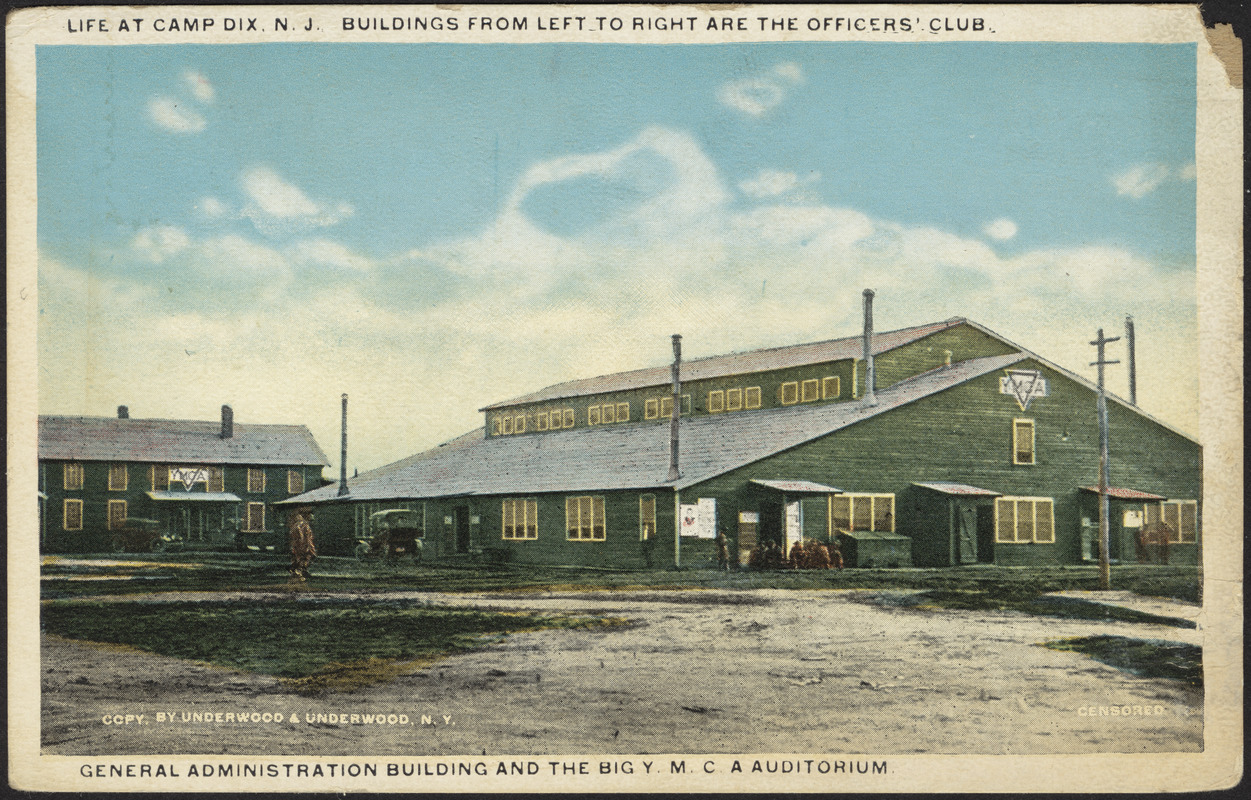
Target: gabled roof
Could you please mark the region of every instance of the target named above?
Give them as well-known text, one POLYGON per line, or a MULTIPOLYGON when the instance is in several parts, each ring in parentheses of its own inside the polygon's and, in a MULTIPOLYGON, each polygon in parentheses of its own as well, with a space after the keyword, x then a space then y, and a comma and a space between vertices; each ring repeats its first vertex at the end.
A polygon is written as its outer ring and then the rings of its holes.
MULTIPOLYGON (((863 357, 861 335, 838 339, 701 358, 681 362, 681 379, 685 382, 725 376, 851 359, 863 357)), ((668 385, 671 380, 671 365, 660 366, 559 383, 519 397, 486 406, 482 411, 524 404, 656 386, 668 385)), ((946 321, 886 332, 873 333, 871 347, 875 355, 885 352, 962 323, 963 318, 954 318, 946 321)))
POLYGON ((657 488, 685 488, 1021 361, 1021 353, 963 361, 907 379, 877 392, 874 406, 855 401, 682 418, 680 436, 682 477, 674 483, 667 482, 669 459, 669 424, 642 424, 580 428, 547 434, 486 438, 481 428, 424 453, 357 476, 349 481, 350 494, 337 498, 337 484, 331 484, 282 502, 293 503, 393 500, 472 495, 494 495, 657 488))
POLYGON ((38 455, 40 459, 82 461, 116 461, 203 464, 277 464, 323 466, 330 462, 304 425, 233 424, 233 437, 220 438, 220 423, 194 420, 124 419, 106 417, 40 416, 38 423, 38 455))

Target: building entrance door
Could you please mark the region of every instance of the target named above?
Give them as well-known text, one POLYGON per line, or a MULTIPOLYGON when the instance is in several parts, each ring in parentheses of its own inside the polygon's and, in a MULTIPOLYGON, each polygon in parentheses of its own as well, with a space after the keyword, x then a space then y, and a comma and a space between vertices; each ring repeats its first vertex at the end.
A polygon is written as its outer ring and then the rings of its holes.
POLYGON ((973 504, 963 503, 958 505, 957 512, 957 546, 959 563, 963 564, 974 563, 978 562, 977 509, 973 504))
POLYGON ((461 553, 467 553, 470 547, 469 509, 465 506, 456 507, 454 512, 455 520, 455 544, 456 552, 461 553))

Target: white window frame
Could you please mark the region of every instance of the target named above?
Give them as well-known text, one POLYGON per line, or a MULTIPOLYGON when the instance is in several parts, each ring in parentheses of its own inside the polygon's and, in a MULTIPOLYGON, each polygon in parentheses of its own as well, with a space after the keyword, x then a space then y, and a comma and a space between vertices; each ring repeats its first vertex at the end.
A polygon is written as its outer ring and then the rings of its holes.
POLYGON ((657 531, 656 514, 656 496, 653 494, 645 494, 639 496, 639 537, 640 541, 645 541, 654 537, 657 531), (648 518, 645 508, 647 503, 650 503, 650 521, 648 518), (651 526, 649 531, 647 525, 649 521, 651 526))
POLYGON ((779 398, 780 404, 784 406, 793 405, 799 403, 799 385, 798 381, 789 381, 781 384, 779 390, 779 398), (793 394, 793 399, 787 401, 788 391, 788 387, 793 394))
POLYGON ((734 387, 736 388, 727 389, 725 393, 725 410, 729 412, 741 410, 743 407, 743 391, 741 387, 734 387))
POLYGON ((1037 459, 1036 444, 1037 440, 1035 419, 1029 418, 1014 418, 1012 424, 1012 464, 1017 465, 1036 465, 1037 459), (1021 460, 1020 456, 1022 452, 1020 448, 1020 429, 1024 426, 1028 426, 1029 434, 1029 461, 1021 460))
POLYGON ((601 424, 612 424, 616 422, 616 405, 613 403, 606 403, 601 406, 600 414, 601 418, 601 424))
POLYGON ((606 518, 605 497, 585 495, 583 496, 570 496, 566 498, 566 533, 568 541, 596 541, 601 542, 606 540, 606 518), (582 524, 584 506, 590 509, 590 522, 589 526, 582 524), (577 517, 571 516, 571 508, 575 510, 577 517), (599 535, 595 535, 598 521, 599 535), (577 525, 571 525, 575 520, 577 525))
POLYGON ((125 526, 125 522, 128 518, 128 504, 126 500, 112 499, 108 501, 106 511, 106 526, 108 530, 117 530, 125 526), (116 525, 114 511, 115 508, 121 508, 120 520, 116 525))
POLYGON ((1168 499, 1159 503, 1159 520, 1168 525, 1173 532, 1169 539, 1169 544, 1195 544, 1198 539, 1198 523, 1197 500, 1183 499, 1168 499), (1182 510, 1183 506, 1190 506, 1194 508, 1194 530, 1191 539, 1184 538, 1182 524, 1182 510), (1176 508, 1175 515, 1177 524, 1170 523, 1170 507, 1176 508))
POLYGON ((659 418, 660 398, 650 398, 645 400, 645 420, 650 420, 659 418))
POLYGON ((630 420, 630 406, 629 402, 618 402, 616 405, 616 418, 617 422, 626 422, 630 420))
POLYGON ((245 532, 265 532, 266 503, 257 501, 250 501, 246 503, 244 525, 245 523, 245 532), (256 506, 260 506, 260 528, 253 527, 252 523, 253 519, 252 510, 256 506))
POLYGON ((707 393, 706 408, 709 413, 719 413, 725 411, 725 394, 724 390, 714 390, 707 393))
POLYGON ((820 381, 815 378, 802 380, 800 388, 800 401, 804 403, 815 402, 820 399, 820 381), (811 388, 811 394, 808 392, 811 388))
POLYGON ((1004 496, 996 498, 994 508, 994 539, 997 544, 1055 544, 1054 499, 1050 497, 1016 496, 1004 496), (1001 529, 1001 515, 1002 503, 1012 503, 1013 513, 1012 538, 1005 538, 1001 529), (1021 538, 1020 511, 1023 503, 1028 503, 1032 515, 1028 538, 1021 538), (1045 504, 1049 535, 1047 539, 1039 539, 1039 509, 1045 504))
POLYGON ((821 386, 821 396, 823 400, 836 399, 841 396, 841 380, 839 376, 827 376, 822 379, 821 386))
POLYGON ((757 386, 747 387, 744 392, 744 409, 757 409, 761 407, 761 387, 757 386))
POLYGON ((854 531, 867 530, 856 526, 855 509, 857 499, 869 499, 870 503, 869 518, 870 522, 868 532, 895 532, 897 522, 895 514, 895 493, 890 493, 847 492, 827 495, 827 526, 830 536, 834 536, 839 531, 834 528, 834 504, 836 500, 844 499, 848 500, 847 519, 848 523, 847 530, 854 531), (888 504, 887 514, 891 520, 889 530, 879 530, 876 524, 880 507, 883 503, 888 504))
POLYGON ((69 491, 81 491, 84 486, 84 468, 82 462, 70 462, 63 465, 63 489, 69 491), (76 481, 71 484, 71 477, 76 477, 76 481))
POLYGON ((562 413, 562 428, 571 428, 575 426, 575 418, 573 409, 564 409, 562 413))
POLYGON ((247 470, 246 482, 247 493, 252 494, 261 494, 265 493, 267 484, 267 477, 264 468, 253 468, 249 467, 247 470), (259 475, 260 489, 253 489, 254 483, 253 477, 259 475))
POLYGON ((124 462, 119 463, 115 462, 109 464, 108 481, 108 491, 126 491, 128 488, 128 465, 124 462), (116 485, 115 476, 120 474, 121 478, 121 486, 116 485))
POLYGON ((532 541, 538 539, 537 498, 509 498, 502 500, 501 539, 508 541, 532 541), (518 525, 518 512, 520 512, 520 525, 518 525))
POLYGON ((300 470, 289 469, 287 472, 287 490, 288 494, 302 494, 305 490, 304 473, 300 470))
POLYGON ((79 531, 83 530, 84 511, 84 504, 83 500, 75 498, 65 498, 63 501, 62 529, 68 531, 79 531), (69 509, 72 507, 77 509, 77 525, 72 528, 70 525, 69 509))

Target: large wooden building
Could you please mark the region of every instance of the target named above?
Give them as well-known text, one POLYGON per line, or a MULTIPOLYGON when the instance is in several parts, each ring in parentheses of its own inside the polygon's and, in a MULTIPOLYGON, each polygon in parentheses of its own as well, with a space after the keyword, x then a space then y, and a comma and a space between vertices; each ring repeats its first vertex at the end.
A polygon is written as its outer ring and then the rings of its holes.
POLYGON ((154 530, 184 546, 233 547, 240 532, 246 541, 285 543, 284 519, 273 507, 274 503, 322 485, 326 457, 305 425, 235 424, 230 406, 223 406, 221 422, 132 418, 124 405, 115 417, 40 416, 38 432, 41 549, 50 552, 100 551, 119 547, 119 531, 135 526, 135 519, 152 520, 154 530))
MULTIPOLYGON (((837 542, 853 565, 935 566, 985 562, 1006 565, 1080 564, 1097 558, 1099 440, 1093 384, 965 318, 953 320, 848 338, 680 362, 677 476, 671 474, 672 365, 572 381, 484 407, 484 427, 415 456, 353 477, 345 494, 333 483, 281 503, 315 506, 314 528, 321 553, 349 552, 356 539, 370 536, 371 513, 392 508, 411 508, 423 521, 424 553, 439 557, 473 555, 514 562, 627 567, 706 564, 714 555, 713 535, 723 531, 737 554, 771 540, 786 548, 799 538, 837 542)), ((1141 557, 1137 534, 1145 524, 1168 522, 1170 562, 1196 563, 1199 545, 1201 448, 1195 440, 1110 395, 1112 558, 1126 562, 1141 557)))

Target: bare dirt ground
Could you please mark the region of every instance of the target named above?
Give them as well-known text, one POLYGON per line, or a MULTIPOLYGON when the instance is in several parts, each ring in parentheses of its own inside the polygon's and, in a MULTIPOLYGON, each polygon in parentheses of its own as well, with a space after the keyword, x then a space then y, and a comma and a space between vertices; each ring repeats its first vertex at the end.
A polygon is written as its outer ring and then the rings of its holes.
MULTIPOLYGON (((350 693, 305 697, 274 679, 130 650, 44 637, 42 657, 42 747, 45 754, 520 755, 592 753, 1112 753, 1199 751, 1202 743, 1202 691, 1173 681, 1138 678, 1080 655, 1036 646, 1047 639, 1107 634, 1201 644, 1202 631, 1153 625, 1054 619, 1017 614, 892 608, 852 601, 853 592, 758 590, 412 595, 440 605, 548 612, 596 612, 629 619, 628 626, 585 630, 550 630, 513 634, 391 680, 350 693), (352 723, 352 714, 406 715, 408 724, 352 723), (1132 709, 1129 716, 1089 714, 1113 706, 1132 709), (252 721, 252 713, 282 714, 283 722, 252 721), (226 713, 247 715, 247 722, 225 721, 226 713), (104 724, 114 714, 122 724, 104 724)), ((1151 599, 1152 612, 1194 618, 1198 607, 1151 599)), ((245 593, 151 595, 147 601, 239 598, 245 593)))

